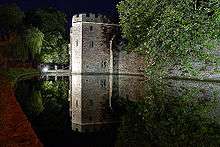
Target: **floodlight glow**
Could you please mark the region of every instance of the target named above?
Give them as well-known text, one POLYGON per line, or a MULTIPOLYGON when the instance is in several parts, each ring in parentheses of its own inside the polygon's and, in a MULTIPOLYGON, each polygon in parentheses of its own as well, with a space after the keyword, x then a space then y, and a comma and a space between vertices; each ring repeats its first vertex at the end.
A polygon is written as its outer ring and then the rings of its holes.
POLYGON ((77 63, 73 62, 71 66, 71 69, 73 73, 80 73, 81 71, 81 67, 79 63, 77 63))
POLYGON ((47 66, 43 68, 42 71, 43 72, 48 72, 48 67, 47 66))

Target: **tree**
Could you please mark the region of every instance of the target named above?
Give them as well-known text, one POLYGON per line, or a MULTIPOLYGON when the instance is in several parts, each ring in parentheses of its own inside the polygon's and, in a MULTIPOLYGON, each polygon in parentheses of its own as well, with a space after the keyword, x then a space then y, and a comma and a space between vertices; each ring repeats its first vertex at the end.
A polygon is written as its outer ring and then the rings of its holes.
POLYGON ((41 9, 34 11, 32 11, 26 14, 26 21, 28 24, 32 24, 34 26, 38 28, 45 34, 49 33, 54 32, 54 33, 59 32, 63 35, 66 35, 66 31, 65 29, 67 22, 65 14, 60 11, 57 10, 52 8, 49 8, 45 9, 41 9))
POLYGON ((45 35, 44 38, 41 56, 41 62, 46 63, 56 63, 61 64, 68 63, 68 46, 67 35, 65 29, 67 22, 65 14, 57 10, 50 8, 46 9, 42 9, 35 11, 34 11, 27 13, 26 21, 27 23, 39 28, 45 35))
MULTIPOLYGON (((11 43, 6 50, 8 50, 8 58, 9 57, 11 57, 15 59, 19 59, 19 60, 24 62, 28 60, 29 58, 29 52, 28 48, 25 47, 24 41, 22 35, 23 34, 18 34, 16 37, 15 42, 11 43)), ((6 54, 7 54, 7 53, 5 50, 6 54)))
POLYGON ((172 67, 177 64, 181 65, 186 71, 190 71, 192 58, 194 60, 209 61, 216 62, 211 54, 213 48, 215 48, 219 40, 220 20, 220 4, 219 0, 166 0, 162 1, 156 0, 124 0, 118 4, 118 10, 120 14, 120 23, 124 37, 128 40, 127 50, 131 51, 135 51, 146 55, 146 60, 149 61, 149 66, 147 70, 150 75, 165 75, 170 67, 172 67))
POLYGON ((68 63, 69 59, 68 52, 68 44, 67 42, 61 34, 61 33, 57 32, 59 33, 51 33, 46 35, 43 44, 42 52, 41 57, 41 61, 45 63, 52 63, 63 64, 68 63))
POLYGON ((41 49, 43 43, 44 35, 39 29, 32 27, 33 28, 29 28, 25 30, 23 35, 23 39, 25 46, 29 51, 31 58, 31 60, 35 59, 40 55, 41 49))
POLYGON ((10 4, 12 5, 4 5, 0 6, 0 27, 1 25, 0 31, 3 32, 1 31, 9 32, 7 31, 12 31, 16 30, 16 28, 20 27, 20 26, 23 22, 24 14, 19 7, 15 4, 10 4))

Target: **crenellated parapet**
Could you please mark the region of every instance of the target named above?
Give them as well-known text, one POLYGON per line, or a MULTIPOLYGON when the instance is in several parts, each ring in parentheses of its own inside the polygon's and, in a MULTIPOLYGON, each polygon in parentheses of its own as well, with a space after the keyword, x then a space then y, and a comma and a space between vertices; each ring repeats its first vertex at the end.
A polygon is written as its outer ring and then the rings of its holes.
POLYGON ((89 13, 85 14, 87 13, 83 14, 78 14, 74 15, 72 19, 72 23, 81 22, 89 22, 104 23, 109 23, 110 21, 106 16, 99 14, 95 14, 89 13))

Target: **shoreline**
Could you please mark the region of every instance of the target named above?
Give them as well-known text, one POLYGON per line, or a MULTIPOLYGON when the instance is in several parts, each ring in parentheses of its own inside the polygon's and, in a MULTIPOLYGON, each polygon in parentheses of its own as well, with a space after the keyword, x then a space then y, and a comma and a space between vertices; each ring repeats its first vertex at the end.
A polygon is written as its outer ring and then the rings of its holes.
POLYGON ((36 134, 29 121, 27 117, 22 110, 22 109, 16 99, 14 91, 15 86, 14 88, 16 82, 24 78, 29 77, 35 73, 36 76, 37 72, 31 72, 29 73, 21 72, 18 74, 13 78, 4 74, 0 73, 0 127, 0 146, 4 146, 5 147, 9 146, 18 147, 43 147, 43 146, 36 134))
POLYGON ((188 77, 174 76, 169 76, 171 77, 167 77, 164 79, 168 79, 182 81, 188 81, 203 82, 218 83, 220 83, 220 79, 212 78, 204 78, 202 79, 194 77, 188 77))

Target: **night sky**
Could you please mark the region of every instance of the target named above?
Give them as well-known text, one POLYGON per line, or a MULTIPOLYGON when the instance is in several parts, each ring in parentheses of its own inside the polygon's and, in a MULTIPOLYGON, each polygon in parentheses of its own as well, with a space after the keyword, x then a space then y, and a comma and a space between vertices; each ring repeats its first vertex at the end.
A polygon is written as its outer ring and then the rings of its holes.
POLYGON ((86 12, 97 13, 103 14, 116 17, 119 15, 117 15, 116 4, 121 0, 0 0, 0 4, 11 3, 17 3, 17 4, 23 11, 27 11, 33 9, 49 7, 52 7, 62 11, 62 12, 66 13, 69 21, 70 19, 73 14, 86 12))

